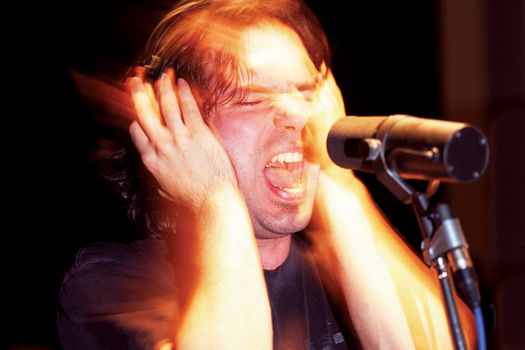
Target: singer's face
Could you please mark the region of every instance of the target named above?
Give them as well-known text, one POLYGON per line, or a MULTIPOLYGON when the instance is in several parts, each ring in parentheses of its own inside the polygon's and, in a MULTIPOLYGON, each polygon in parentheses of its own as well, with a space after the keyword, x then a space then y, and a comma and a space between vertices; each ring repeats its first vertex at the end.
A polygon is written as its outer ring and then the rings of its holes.
POLYGON ((247 89, 248 93, 243 100, 231 102, 211 112, 208 121, 210 127, 219 139, 229 156, 236 172, 240 189, 246 201, 257 238, 278 238, 304 229, 310 220, 317 181, 319 173, 319 166, 306 161, 303 157, 302 131, 313 111, 311 98, 315 91, 319 73, 309 57, 299 37, 292 31, 283 26, 268 24, 247 29, 241 35, 241 50, 240 58, 243 66, 251 71, 251 78, 241 82, 241 86, 247 89))

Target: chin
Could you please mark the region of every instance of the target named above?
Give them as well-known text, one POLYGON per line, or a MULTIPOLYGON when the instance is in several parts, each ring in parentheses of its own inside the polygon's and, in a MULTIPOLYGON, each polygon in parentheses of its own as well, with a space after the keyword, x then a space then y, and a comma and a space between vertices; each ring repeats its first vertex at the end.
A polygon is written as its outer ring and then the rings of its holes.
POLYGON ((303 209, 298 212, 294 209, 294 213, 288 213, 281 211, 280 217, 268 217, 265 219, 260 221, 260 230, 256 230, 256 234, 257 238, 278 238, 290 235, 305 229, 309 223, 311 216, 311 210, 307 211, 303 209))

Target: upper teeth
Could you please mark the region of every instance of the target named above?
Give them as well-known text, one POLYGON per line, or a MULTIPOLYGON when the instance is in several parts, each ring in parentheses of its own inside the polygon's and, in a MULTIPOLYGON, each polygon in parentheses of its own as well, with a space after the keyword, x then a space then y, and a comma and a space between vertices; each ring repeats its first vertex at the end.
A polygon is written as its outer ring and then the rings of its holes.
POLYGON ((302 162, 303 158, 303 154, 299 152, 285 152, 287 153, 282 153, 275 156, 271 159, 271 163, 282 162, 292 163, 293 162, 302 162))

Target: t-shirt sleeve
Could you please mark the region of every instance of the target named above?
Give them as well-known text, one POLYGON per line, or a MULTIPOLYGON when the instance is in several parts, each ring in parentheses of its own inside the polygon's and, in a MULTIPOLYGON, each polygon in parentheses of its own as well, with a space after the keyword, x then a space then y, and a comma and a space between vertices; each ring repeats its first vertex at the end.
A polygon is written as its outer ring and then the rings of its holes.
POLYGON ((58 315, 58 331, 64 349, 153 349, 162 341, 173 340, 173 325, 178 312, 175 301, 176 291, 172 268, 166 260, 166 244, 162 241, 148 239, 135 242, 129 245, 110 243, 94 244, 80 250, 74 264, 65 275, 59 296, 58 315))

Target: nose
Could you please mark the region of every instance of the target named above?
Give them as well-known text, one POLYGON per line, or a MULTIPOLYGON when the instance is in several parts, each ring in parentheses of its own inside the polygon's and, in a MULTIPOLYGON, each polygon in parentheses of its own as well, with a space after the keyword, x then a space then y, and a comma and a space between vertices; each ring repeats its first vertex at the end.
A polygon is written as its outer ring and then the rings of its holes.
POLYGON ((304 128, 308 121, 309 116, 311 112, 312 106, 308 106, 309 104, 299 92, 294 92, 289 94, 284 94, 280 96, 276 104, 276 112, 274 118, 274 124, 276 128, 291 130, 296 131, 300 131, 304 128))

